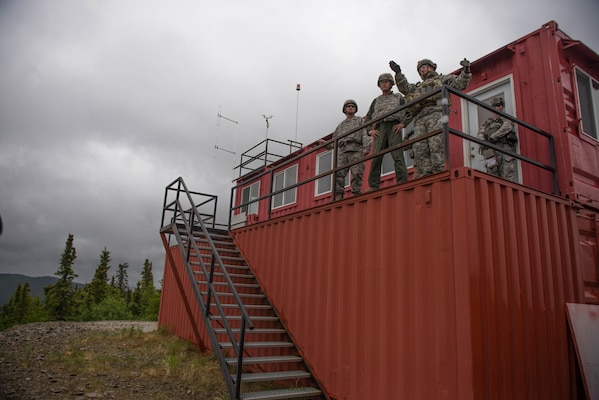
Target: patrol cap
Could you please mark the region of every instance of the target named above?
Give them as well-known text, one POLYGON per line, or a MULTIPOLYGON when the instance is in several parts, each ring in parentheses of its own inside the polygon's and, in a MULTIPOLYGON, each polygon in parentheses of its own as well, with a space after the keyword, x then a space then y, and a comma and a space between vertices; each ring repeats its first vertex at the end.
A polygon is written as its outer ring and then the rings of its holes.
POLYGON ((358 107, 356 101, 352 99, 349 99, 345 101, 343 105, 342 112, 345 113, 345 107, 349 104, 353 104, 355 106, 356 112, 358 111, 358 107))
POLYGON ((394 81, 393 76, 389 73, 384 73, 380 74, 377 82, 377 86, 379 86, 380 82, 383 81, 389 81, 392 83, 392 87, 394 85, 394 81))
POLYGON ((435 71, 437 67, 437 65, 432 60, 428 59, 423 59, 417 62, 417 71, 418 73, 422 65, 430 65, 435 71))
POLYGON ((501 97, 494 97, 492 100, 492 106, 496 107, 497 106, 505 106, 505 103, 503 98, 501 97))

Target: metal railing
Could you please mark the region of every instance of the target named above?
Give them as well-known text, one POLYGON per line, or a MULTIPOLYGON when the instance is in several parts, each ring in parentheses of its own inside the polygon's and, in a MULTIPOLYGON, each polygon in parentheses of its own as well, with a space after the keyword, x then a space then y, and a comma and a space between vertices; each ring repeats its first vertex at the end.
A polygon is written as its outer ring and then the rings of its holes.
POLYGON ((171 243, 171 234, 175 237, 180 253, 184 258, 186 271, 191 282, 197 302, 200 307, 208 333, 223 373, 226 385, 232 398, 240 399, 241 381, 245 336, 246 329, 254 330, 254 325, 212 240, 207 225, 215 228, 217 197, 212 195, 189 191, 182 178, 180 177, 166 187, 161 225, 161 236, 171 265, 175 266, 175 261, 169 249, 175 243, 171 243), (241 313, 241 321, 239 343, 236 339, 235 335, 227 320, 220 298, 213 284, 214 273, 216 268, 220 269, 227 285, 241 313), (228 370, 226 361, 223 352, 219 351, 220 345, 210 319, 210 309, 212 305, 213 301, 238 361, 235 381, 228 370), (210 255, 201 254, 195 237, 200 234, 207 241, 210 255), (196 272, 203 274, 207 288, 206 300, 202 295, 195 278, 196 272), (207 256, 211 257, 210 266, 202 259, 207 256), (194 271, 193 265, 200 267, 200 271, 194 271), (193 198, 204 199, 197 203, 193 198))
MULTIPOLYGON (((513 116, 497 110, 491 106, 454 88, 445 85, 431 91, 425 95, 406 103, 339 136, 308 148, 294 156, 271 165, 266 164, 246 175, 249 179, 242 179, 240 183, 232 187, 230 195, 230 207, 228 224, 230 229, 232 217, 237 210, 267 199, 267 217, 271 219, 272 205, 272 198, 277 195, 310 183, 327 176, 332 176, 332 185, 338 171, 397 150, 405 151, 415 143, 422 141, 439 134, 443 135, 445 163, 446 170, 450 169, 450 136, 455 136, 467 141, 476 143, 508 155, 542 170, 548 171, 552 176, 552 194, 558 194, 558 188, 554 139, 552 135, 513 116), (433 131, 423 135, 406 140, 401 143, 374 154, 368 155, 354 162, 338 166, 336 157, 339 141, 345 137, 380 121, 393 114, 406 110, 441 93, 441 98, 438 103, 442 106, 442 112, 445 119, 442 129, 433 131), (516 126, 525 128, 535 134, 547 139, 547 149, 549 162, 545 163, 515 152, 507 150, 499 146, 463 132, 449 126, 449 98, 450 94, 476 105, 513 122, 516 126), (297 163, 300 159, 331 145, 333 149, 333 168, 329 170, 278 190, 273 190, 274 175, 297 163), (269 174, 269 185, 267 194, 239 204, 234 206, 235 192, 260 179, 269 174)), ((339 201, 332 194, 330 202, 339 201)))
POLYGON ((285 157, 286 155, 277 154, 279 151, 288 149, 288 154, 290 154, 297 150, 301 149, 302 144, 298 142, 290 140, 287 143, 272 139, 267 138, 241 154, 240 159, 240 164, 232 169, 239 169, 239 177, 242 177, 244 171, 254 171, 258 168, 264 167, 285 157))

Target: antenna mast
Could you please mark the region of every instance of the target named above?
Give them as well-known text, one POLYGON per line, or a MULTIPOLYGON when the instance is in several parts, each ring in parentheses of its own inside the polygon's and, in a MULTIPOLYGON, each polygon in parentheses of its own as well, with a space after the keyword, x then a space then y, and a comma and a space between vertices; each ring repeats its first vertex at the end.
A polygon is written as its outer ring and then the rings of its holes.
POLYGON ((273 118, 273 116, 271 115, 268 116, 264 114, 262 115, 265 120, 266 124, 266 139, 268 139, 269 119, 273 118))
POLYGON ((224 151, 233 155, 233 169, 235 169, 236 165, 237 140, 238 132, 239 124, 238 126, 238 121, 232 119, 224 116, 221 113, 221 106, 219 105, 217 116, 217 126, 220 127, 220 119, 224 119, 235 124, 236 124, 235 142, 234 149, 235 150, 231 150, 221 147, 218 146, 218 134, 217 137, 217 144, 215 145, 215 149, 219 150, 224 151))
POLYGON ((296 86, 297 95, 296 110, 296 115, 295 134, 295 142, 297 142, 298 130, 298 122, 299 102, 299 94, 301 89, 301 85, 298 83, 296 86))

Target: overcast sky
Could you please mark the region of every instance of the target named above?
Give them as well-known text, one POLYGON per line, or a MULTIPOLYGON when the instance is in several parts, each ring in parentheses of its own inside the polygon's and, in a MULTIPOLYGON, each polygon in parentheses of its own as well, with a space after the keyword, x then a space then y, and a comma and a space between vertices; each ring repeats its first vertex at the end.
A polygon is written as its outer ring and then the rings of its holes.
POLYGON ((191 190, 219 195, 221 222, 225 222, 234 164, 233 155, 214 146, 241 153, 266 137, 265 115, 271 115, 268 137, 283 141, 294 139, 306 144, 330 133, 342 119, 341 106, 345 99, 355 98, 362 116, 379 90, 375 83, 380 73, 389 71, 388 60, 398 61, 411 83, 419 80, 415 67, 417 60, 431 57, 443 74, 455 71, 464 57, 474 61, 554 20, 564 32, 599 52, 599 4, 596 0, 414 1, 305 0, 292 2, 281 0, 160 1, 144 0, 0 0, 0 211, 5 227, 0 240, 0 272, 40 276, 55 274, 69 233, 73 234, 78 257, 74 266, 78 282, 90 282, 105 246, 111 254, 112 276, 120 263, 128 262, 130 285, 137 283, 145 258, 152 262, 156 285, 163 276, 164 255, 159 228, 165 186, 181 175, 191 190), (216 117, 218 112, 239 124, 216 117))

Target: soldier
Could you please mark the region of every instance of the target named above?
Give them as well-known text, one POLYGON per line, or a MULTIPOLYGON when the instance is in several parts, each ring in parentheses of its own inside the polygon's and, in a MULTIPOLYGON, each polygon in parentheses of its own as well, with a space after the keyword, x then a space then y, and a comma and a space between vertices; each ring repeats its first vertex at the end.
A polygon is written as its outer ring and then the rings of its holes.
MULTIPOLYGON (((379 152, 387 148, 395 146, 399 144, 403 141, 402 129, 412 120, 408 112, 403 111, 391 115, 371 125, 368 135, 374 138, 373 153, 379 152)), ((393 76, 389 73, 384 73, 379 76, 377 84, 383 93, 373 100, 368 112, 364 118, 365 122, 376 118, 397 108, 406 102, 402 95, 391 90, 394 85, 393 76)), ((394 161, 394 167, 397 183, 401 183, 407 181, 408 175, 404 157, 403 150, 397 150, 391 151, 391 155, 394 161)), ((381 168, 383 156, 379 156, 372 159, 368 178, 369 190, 377 190, 380 186, 380 180, 381 168)))
MULTIPOLYGON (((344 137, 337 142, 337 166, 343 166, 357 161, 369 153, 370 145, 370 138, 366 133, 366 129, 360 129, 344 137)), ((349 168, 339 170, 335 177, 335 189, 336 199, 342 199, 344 195, 345 179, 349 170, 351 170, 351 191, 354 196, 361 194, 363 171, 364 173, 364 162, 353 165, 349 168)), ((334 139, 364 123, 363 118, 356 116, 358 110, 357 103, 353 100, 349 99, 344 102, 342 112, 346 115, 346 119, 339 124, 333 133, 333 139, 334 139)), ((332 144, 326 147, 332 149, 332 144)))
MULTIPOLYGON (((514 125, 511 120, 506 119, 495 113, 493 115, 481 123, 477 136, 478 138, 489 142, 499 146, 504 149, 514 152, 516 151, 517 136, 514 131, 514 125)), ((516 159, 509 155, 481 145, 478 152, 485 158, 485 166, 488 173, 509 180, 514 181, 514 177, 516 164, 516 159)), ((496 97, 492 99, 492 106, 503 113, 505 105, 503 97, 496 97)))
MULTIPOLYGON (((452 87, 459 90, 464 90, 470 82, 472 78, 469 61, 465 59, 459 63, 464 67, 459 75, 443 75, 436 72, 437 65, 429 59, 424 59, 417 62, 417 70, 423 82, 415 84, 410 84, 402 72, 400 66, 393 61, 388 64, 396 74, 395 79, 399 91, 406 95, 405 101, 408 102, 420 97, 433 90, 445 85, 452 87)), ((415 178, 421 177, 440 172, 445 170, 445 160, 443 136, 441 134, 413 144, 410 154, 413 150, 414 160, 415 178)), ((414 117, 414 138, 442 128, 444 121, 440 101, 442 97, 440 93, 439 94, 425 99, 422 103, 418 103, 409 110, 414 117)))

